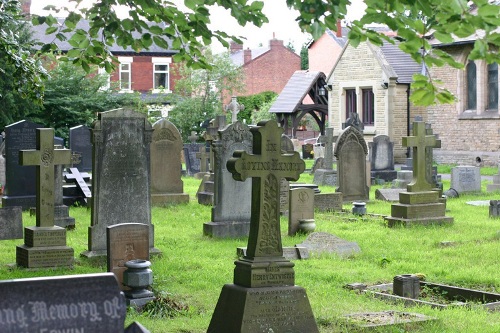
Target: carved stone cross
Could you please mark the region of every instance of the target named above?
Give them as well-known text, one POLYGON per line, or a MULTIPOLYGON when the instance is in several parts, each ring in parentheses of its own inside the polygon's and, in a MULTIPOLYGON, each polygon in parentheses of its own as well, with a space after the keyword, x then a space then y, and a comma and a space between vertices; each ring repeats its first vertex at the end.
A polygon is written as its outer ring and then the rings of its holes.
POLYGON ((325 129, 325 135, 320 136, 319 141, 321 143, 325 145, 324 161, 323 165, 324 165, 326 170, 327 169, 332 170, 333 168, 333 142, 334 144, 333 137, 334 139, 333 132, 333 128, 329 127, 325 129))
POLYGON ((68 149, 54 149, 54 129, 50 128, 39 128, 37 131, 37 150, 21 150, 19 156, 19 165, 35 165, 37 170, 36 181, 36 227, 54 227, 54 206, 55 174, 54 165, 71 164, 71 151, 68 149))
POLYGON ((187 138, 189 139, 191 143, 196 143, 196 141, 197 141, 199 137, 196 132, 197 131, 191 131, 191 133, 189 137, 187 138))
POLYGON ((230 103, 229 104, 225 106, 225 111, 229 111, 230 112, 232 116, 231 118, 231 122, 234 123, 237 121, 237 115, 240 111, 244 110, 244 105, 238 103, 237 101, 237 97, 235 96, 233 96, 230 103))

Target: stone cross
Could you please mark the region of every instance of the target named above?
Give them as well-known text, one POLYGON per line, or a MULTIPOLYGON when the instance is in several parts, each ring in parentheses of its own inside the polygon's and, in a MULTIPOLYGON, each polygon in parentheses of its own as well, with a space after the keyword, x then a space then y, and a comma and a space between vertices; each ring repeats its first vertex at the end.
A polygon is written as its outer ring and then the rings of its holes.
POLYGON ((427 191, 432 190, 433 186, 426 180, 426 147, 433 147, 437 146, 437 141, 435 135, 426 135, 426 127, 424 122, 417 121, 413 123, 413 136, 405 137, 402 138, 402 145, 406 147, 413 147, 413 180, 407 187, 409 192, 427 191))
POLYGON ((247 252, 245 258, 252 259, 259 257, 277 258, 283 256, 280 227, 280 181, 283 177, 288 180, 297 180, 305 168, 305 164, 297 152, 281 154, 281 135, 283 131, 274 119, 250 128, 253 135, 253 155, 243 151, 235 151, 232 158, 228 160, 227 167, 235 180, 242 181, 250 177, 252 178, 252 199, 250 232, 248 241, 247 252))
POLYGON ((333 170, 333 142, 334 144, 333 135, 333 128, 329 127, 325 129, 325 135, 321 135, 319 138, 319 142, 325 145, 325 151, 324 160, 323 164, 325 169, 333 170))
POLYGON ((32 165, 36 166, 37 172, 36 202, 36 227, 54 227, 54 194, 55 184, 54 165, 71 164, 71 151, 67 149, 54 149, 54 129, 50 128, 37 129, 37 150, 21 150, 19 156, 19 165, 32 165))
POLYGON ((207 167, 207 162, 210 158, 210 152, 209 154, 206 150, 206 148, 203 144, 203 146, 200 146, 199 151, 195 155, 197 159, 200 159, 200 172, 208 172, 207 167))
POLYGON ((81 189, 84 195, 85 199, 86 202, 88 200, 87 199, 92 197, 91 191, 90 190, 86 182, 85 183, 85 179, 90 179, 90 175, 88 173, 84 172, 80 173, 78 169, 76 168, 69 168, 70 172, 70 173, 66 174, 64 178, 65 178, 66 181, 72 181, 76 182, 77 186, 81 189))
POLYGON ((231 98, 231 102, 227 105, 224 107, 225 111, 229 111, 230 112, 232 116, 231 118, 231 122, 234 123, 237 121, 237 114, 241 111, 243 111, 245 106, 237 102, 237 98, 238 97, 234 96, 231 98))
POLYGON ((196 143, 196 141, 197 141, 199 137, 196 132, 197 131, 191 131, 191 133, 189 137, 187 138, 189 139, 191 143, 196 143))

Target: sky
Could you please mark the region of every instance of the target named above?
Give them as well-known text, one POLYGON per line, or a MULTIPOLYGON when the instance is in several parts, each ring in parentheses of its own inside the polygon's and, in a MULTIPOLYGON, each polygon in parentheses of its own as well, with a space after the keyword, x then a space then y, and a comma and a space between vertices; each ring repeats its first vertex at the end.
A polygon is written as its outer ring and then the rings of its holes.
MULTIPOLYGON (((311 35, 301 32, 295 19, 298 15, 297 11, 290 10, 286 5, 286 0, 264 0, 264 6, 263 11, 270 21, 259 28, 249 24, 242 28, 235 19, 230 16, 229 12, 222 8, 213 8, 211 11, 211 28, 217 30, 221 30, 234 35, 244 37, 244 48, 256 48, 260 46, 269 46, 269 39, 275 38, 283 41, 285 46, 291 43, 298 54, 303 45, 311 40, 311 35)), ((60 5, 67 2, 63 0, 32 0, 31 12, 35 14, 44 14, 43 8, 49 4, 60 5)), ((361 0, 351 0, 352 4, 348 10, 348 16, 350 20, 358 19, 363 12, 364 4, 361 0)), ((221 52, 225 49, 217 42, 211 45, 215 53, 221 52)), ((183 3, 183 0, 170 0, 174 2, 183 3)))

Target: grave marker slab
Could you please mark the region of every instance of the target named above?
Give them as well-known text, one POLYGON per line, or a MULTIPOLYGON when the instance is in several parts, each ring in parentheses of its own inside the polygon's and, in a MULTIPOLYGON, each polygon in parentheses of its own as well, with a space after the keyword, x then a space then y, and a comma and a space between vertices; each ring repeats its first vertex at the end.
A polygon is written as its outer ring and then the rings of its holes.
POLYGON ((306 247, 311 254, 320 255, 324 253, 336 253, 339 257, 346 258, 352 256, 353 254, 360 253, 361 250, 356 242, 350 242, 328 233, 322 232, 312 232, 306 239, 303 243, 297 245, 297 246, 306 247))
POLYGON ((81 254, 88 257, 106 255, 106 227, 121 223, 142 223, 150 226, 150 253, 156 253, 160 252, 154 246, 154 227, 151 222, 150 159, 150 146, 153 130, 146 115, 130 109, 118 109, 99 113, 98 120, 94 122, 92 130, 93 156, 92 193, 91 225, 89 229, 89 239, 88 250, 81 254))
POLYGON ((245 151, 249 154, 252 150, 252 135, 247 125, 237 121, 236 122, 219 131, 219 139, 212 142, 212 147, 214 154, 214 200, 210 222, 204 223, 203 228, 204 235, 221 238, 234 238, 247 237, 250 227, 251 205, 251 198, 252 184, 250 179, 243 182, 234 180, 231 173, 227 170, 226 163, 233 155, 234 151, 245 151))
POLYGON ((116 279, 112 273, 76 275, 8 280, 0 281, 0 292, 2 296, 0 300, 0 318, 1 332, 6 333, 35 332, 94 332, 123 333, 126 312, 125 298, 120 293, 116 279))
POLYGON ((342 211, 343 199, 341 191, 334 193, 323 193, 315 194, 314 202, 314 206, 317 210, 321 212, 336 211, 342 211))
MULTIPOLYGON (((201 171, 201 166, 200 159, 196 156, 202 147, 205 148, 205 144, 199 143, 189 143, 183 145, 184 158, 186 165, 187 174, 190 176, 194 176, 201 171)), ((204 170, 206 170, 208 167, 205 162, 204 170)))
POLYGON ((2 207, 15 206, 21 206, 23 210, 27 210, 31 207, 35 206, 36 202, 36 171, 35 166, 21 166, 19 163, 19 150, 36 149, 36 137, 37 139, 36 129, 43 126, 29 121, 23 120, 7 126, 5 128, 6 137, 5 142, 6 181, 5 185, 4 194, 2 198, 2 207))
POLYGON ((72 156, 73 166, 82 172, 92 171, 92 152, 91 135, 90 128, 84 125, 81 125, 70 128, 69 135, 69 147, 72 152, 72 156))
POLYGON ((267 332, 283 333, 288 332, 302 332, 315 333, 319 332, 304 288, 295 286, 294 264, 284 258, 280 230, 279 205, 279 193, 280 179, 296 180, 304 170, 305 166, 298 153, 282 154, 280 144, 280 136, 283 131, 273 119, 251 128, 253 136, 253 154, 236 150, 226 166, 236 180, 243 181, 248 178, 252 177, 252 206, 251 223, 246 255, 235 262, 234 284, 226 284, 223 288, 207 332, 238 332, 242 333, 267 332))
POLYGON ((309 188, 298 188, 290 190, 289 208, 288 229, 288 235, 291 236, 295 235, 299 230, 300 220, 307 219, 314 219, 314 204, 315 198, 314 191, 309 188))
POLYGON ((16 259, 17 265, 30 268, 37 267, 69 266, 72 264, 74 252, 72 248, 66 246, 66 229, 54 225, 55 213, 54 209, 55 195, 55 165, 68 164, 71 162, 71 154, 70 150, 64 149, 54 149, 54 130, 50 128, 38 129, 37 130, 37 150, 23 150, 19 152, 19 165, 32 165, 36 166, 36 226, 25 228, 25 244, 16 247, 16 259))
POLYGON ((481 181, 480 168, 473 166, 458 166, 451 169, 451 178, 450 187, 456 190, 459 194, 463 193, 472 192, 481 192, 481 181))
POLYGON ((16 207, 8 207, 0 208, 0 240, 17 239, 23 239, 22 210, 20 206, 16 207))
POLYGON ((333 132, 333 128, 330 127, 325 129, 325 135, 320 137, 320 142, 325 143, 325 156, 321 168, 314 171, 314 183, 319 185, 336 186, 337 184, 337 171, 333 169, 333 158, 334 160, 333 151, 334 139, 333 132))
POLYGON ((189 203, 189 195, 183 192, 183 182, 181 178, 181 162, 182 140, 180 133, 173 123, 165 119, 160 119, 152 125, 154 129, 151 146, 151 201, 153 206, 165 206, 174 204, 189 203))
POLYGON ((382 179, 386 181, 391 181, 397 178, 397 172, 394 168, 394 144, 387 135, 377 135, 373 138, 373 142, 369 143, 370 164, 371 170, 371 177, 377 179, 382 179))
POLYGON ((107 227, 107 268, 108 272, 112 272, 116 277, 119 285, 122 290, 126 290, 123 285, 123 272, 126 270, 125 263, 130 260, 136 259, 149 260, 149 226, 145 224, 135 223, 126 223, 122 224, 118 224, 107 227))

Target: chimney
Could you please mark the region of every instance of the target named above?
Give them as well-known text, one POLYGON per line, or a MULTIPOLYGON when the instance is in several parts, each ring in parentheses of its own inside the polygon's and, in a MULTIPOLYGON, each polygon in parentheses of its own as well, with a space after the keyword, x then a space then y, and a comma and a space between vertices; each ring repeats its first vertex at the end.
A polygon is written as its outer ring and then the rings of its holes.
POLYGON ((250 49, 248 47, 245 51, 244 49, 244 64, 245 64, 251 61, 252 59, 252 53, 250 49))
POLYGON ((342 30, 341 21, 339 18, 337 21, 337 26, 336 37, 341 38, 342 38, 342 30))
POLYGON ((232 54, 236 52, 244 50, 243 49, 243 45, 233 41, 231 41, 230 44, 230 53, 232 54))
POLYGON ((26 15, 26 16, 30 16, 31 0, 20 0, 21 8, 22 13, 26 15))
POLYGON ((273 39, 269 41, 269 45, 270 49, 273 49, 277 47, 284 47, 283 41, 282 40, 274 39, 273 37, 273 39))

